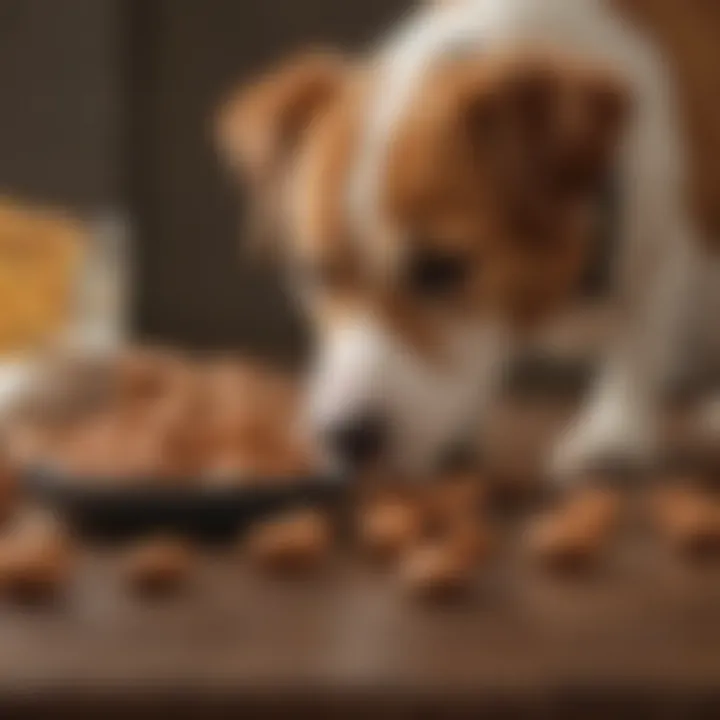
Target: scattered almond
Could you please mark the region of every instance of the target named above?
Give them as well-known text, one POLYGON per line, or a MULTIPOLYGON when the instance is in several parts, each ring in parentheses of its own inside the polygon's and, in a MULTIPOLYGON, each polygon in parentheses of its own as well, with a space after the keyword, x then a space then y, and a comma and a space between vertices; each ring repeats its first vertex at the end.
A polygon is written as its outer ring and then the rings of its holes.
POLYGON ((468 556, 450 543, 429 543, 418 546, 410 551, 403 559, 400 568, 400 581, 411 597, 426 601, 444 601, 457 599, 466 595, 470 592, 474 578, 474 563, 468 556))
POLYGON ((309 510, 304 510, 288 514, 282 517, 260 523, 251 529, 246 540, 246 547, 250 557, 257 566, 267 571, 294 574, 317 570, 328 558, 332 540, 332 531, 328 518, 320 512, 309 510))
POLYGON ((177 538, 167 537, 143 541, 128 552, 124 560, 124 575, 129 585, 133 590, 145 594, 166 594, 179 589, 187 583, 191 574, 195 558, 192 548, 185 542, 177 538))

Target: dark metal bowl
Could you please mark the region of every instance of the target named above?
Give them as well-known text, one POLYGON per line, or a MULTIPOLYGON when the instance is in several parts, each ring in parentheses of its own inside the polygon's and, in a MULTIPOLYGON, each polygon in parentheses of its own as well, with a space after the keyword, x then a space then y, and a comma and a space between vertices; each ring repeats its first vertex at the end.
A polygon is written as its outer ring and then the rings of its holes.
POLYGON ((46 469, 34 469, 26 472, 23 478, 24 488, 35 501, 55 512, 82 536, 98 539, 117 540, 161 532, 186 535, 198 540, 225 541, 235 538, 254 521, 296 508, 307 507, 331 508, 339 504, 345 494, 346 482, 338 478, 316 476, 284 482, 264 481, 244 487, 214 487, 188 483, 175 486, 159 487, 149 482, 145 484, 102 481, 84 478, 67 477, 46 469))

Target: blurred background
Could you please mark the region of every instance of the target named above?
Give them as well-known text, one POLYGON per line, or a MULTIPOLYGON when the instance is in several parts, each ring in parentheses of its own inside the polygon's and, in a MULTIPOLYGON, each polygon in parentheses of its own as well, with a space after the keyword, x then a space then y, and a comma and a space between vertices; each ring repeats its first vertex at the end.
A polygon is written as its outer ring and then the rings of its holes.
POLYGON ((334 0, 264 0, 260 2, 223 0, 0 0, 0 195, 67 208, 88 219, 110 218, 123 224, 133 245, 133 292, 130 301, 132 328, 142 337, 194 347, 245 347, 280 358, 294 357, 303 344, 302 327, 269 271, 241 258, 237 214, 243 211, 231 182, 224 176, 214 153, 209 128, 215 108, 227 90, 292 50, 313 42, 361 48, 405 8, 410 0, 366 0, 362 2, 338 2, 334 0))

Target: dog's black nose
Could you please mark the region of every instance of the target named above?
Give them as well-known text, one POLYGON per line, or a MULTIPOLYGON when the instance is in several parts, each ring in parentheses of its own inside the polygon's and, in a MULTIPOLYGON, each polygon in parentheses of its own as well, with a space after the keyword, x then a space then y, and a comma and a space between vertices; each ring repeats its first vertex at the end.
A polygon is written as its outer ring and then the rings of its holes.
POLYGON ((386 439, 386 425, 381 418, 371 415, 358 417, 327 429, 325 440, 330 448, 342 462, 355 469, 359 468, 377 459, 383 450, 386 439))

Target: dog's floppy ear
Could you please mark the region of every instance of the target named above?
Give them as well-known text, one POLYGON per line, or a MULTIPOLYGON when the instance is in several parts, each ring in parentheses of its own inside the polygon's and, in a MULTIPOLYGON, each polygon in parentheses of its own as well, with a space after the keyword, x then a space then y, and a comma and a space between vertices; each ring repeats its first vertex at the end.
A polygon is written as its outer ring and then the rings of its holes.
POLYGON ((245 247, 256 248, 275 244, 282 230, 280 195, 287 166, 305 130, 342 87, 345 76, 345 62, 336 54, 325 51, 306 51, 287 60, 252 83, 234 92, 221 106, 215 120, 215 138, 221 157, 233 173, 242 180, 248 196, 245 206, 245 247))
POLYGON ((576 67, 568 60, 541 58, 516 58, 484 70, 466 95, 462 110, 463 122, 481 162, 492 169, 497 179, 499 189, 515 218, 525 223, 530 234, 538 236, 543 228, 550 228, 554 213, 588 197, 598 189, 609 173, 630 103, 629 93, 620 81, 608 73, 576 67))
POLYGON ((306 51, 287 60, 264 75, 257 81, 233 93, 222 105, 216 119, 215 134, 220 153, 231 168, 237 169, 252 180, 262 180, 278 173, 311 121, 341 86, 345 75, 345 65, 338 55, 324 51, 306 51))

